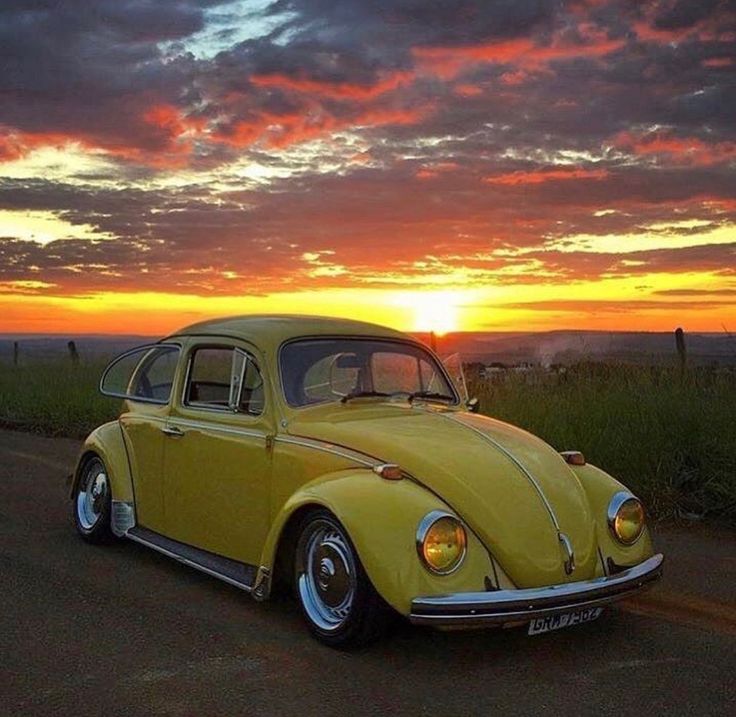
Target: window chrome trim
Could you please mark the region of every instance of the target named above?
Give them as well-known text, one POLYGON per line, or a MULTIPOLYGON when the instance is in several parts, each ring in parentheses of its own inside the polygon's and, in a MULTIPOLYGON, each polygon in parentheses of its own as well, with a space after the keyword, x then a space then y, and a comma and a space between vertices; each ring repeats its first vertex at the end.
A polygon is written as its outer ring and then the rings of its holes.
POLYGON ((455 398, 455 402, 443 404, 447 406, 458 407, 462 405, 462 400, 446 368, 438 355, 423 343, 407 338, 385 337, 378 336, 342 334, 334 335, 320 334, 322 335, 308 335, 290 338, 280 344, 276 354, 277 371, 280 393, 286 405, 289 409, 297 411, 339 401, 339 399, 319 401, 299 406, 293 405, 288 401, 284 387, 283 375, 282 356, 283 349, 292 343, 323 340, 325 341, 336 340, 376 341, 386 343, 396 343, 418 348, 426 352, 435 362, 439 366, 441 375, 445 378, 455 398))
POLYGON ((431 574, 441 576, 449 575, 457 571, 464 562, 467 552, 467 529, 462 521, 458 516, 443 510, 434 510, 423 517, 418 526, 415 539, 417 552, 421 563, 431 574), (465 543, 462 554, 458 562, 450 569, 442 571, 436 569, 427 562, 424 555, 424 542, 429 531, 434 524, 444 518, 449 518, 459 523, 465 534, 465 543))

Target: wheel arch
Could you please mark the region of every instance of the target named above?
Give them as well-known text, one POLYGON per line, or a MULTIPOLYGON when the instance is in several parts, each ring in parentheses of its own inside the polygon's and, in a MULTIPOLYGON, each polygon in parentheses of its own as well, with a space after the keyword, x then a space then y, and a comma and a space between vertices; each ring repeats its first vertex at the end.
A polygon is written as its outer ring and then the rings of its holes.
POLYGON ((72 478, 70 496, 74 497, 85 466, 91 458, 97 457, 105 464, 113 500, 134 504, 134 491, 124 436, 119 422, 115 421, 103 425, 94 430, 86 439, 80 452, 72 478))
POLYGON ((284 504, 274 519, 262 553, 260 569, 279 581, 292 564, 297 528, 307 513, 320 508, 330 511, 344 527, 372 584, 384 600, 401 614, 409 615, 411 602, 415 596, 484 589, 485 579, 493 570, 488 553, 473 533, 468 529, 468 553, 461 567, 452 575, 440 576, 429 573, 420 562, 416 546, 416 533, 420 521, 432 510, 452 511, 435 495, 409 479, 394 481, 382 479, 371 470, 357 469, 328 474, 312 481, 295 492, 284 504))
POLYGON ((619 566, 637 565, 654 554, 649 528, 646 525, 639 539, 630 546, 624 545, 613 538, 607 523, 607 509, 612 497, 619 491, 631 492, 625 485, 603 470, 591 464, 570 466, 573 470, 584 490, 591 508, 596 529, 597 543, 602 556, 607 564, 609 558, 619 566))

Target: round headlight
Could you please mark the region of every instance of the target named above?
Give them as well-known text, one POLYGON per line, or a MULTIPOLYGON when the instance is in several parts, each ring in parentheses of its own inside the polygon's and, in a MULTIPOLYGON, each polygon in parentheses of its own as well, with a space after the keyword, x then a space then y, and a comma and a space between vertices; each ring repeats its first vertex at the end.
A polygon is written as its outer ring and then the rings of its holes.
POLYGON ((456 517, 442 511, 432 511, 420 523, 417 534, 417 549, 421 560, 428 569, 436 574, 445 575, 455 571, 461 564, 465 555, 467 543, 466 533, 463 525, 456 517))
POLYGON ((642 533, 645 523, 645 516, 643 507, 640 501, 628 492, 623 491, 614 495, 609 505, 608 512, 608 522, 610 530, 617 540, 625 545, 630 545, 636 542, 642 533))

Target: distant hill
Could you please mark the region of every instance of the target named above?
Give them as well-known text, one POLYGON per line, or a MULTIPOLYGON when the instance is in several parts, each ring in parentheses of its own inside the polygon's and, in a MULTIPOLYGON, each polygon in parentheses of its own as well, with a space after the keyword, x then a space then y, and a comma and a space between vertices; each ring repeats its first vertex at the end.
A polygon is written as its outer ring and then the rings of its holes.
MULTIPOLYGON (((522 361, 546 366, 554 363, 568 364, 583 360, 661 364, 675 362, 677 357, 673 332, 609 332, 560 330, 545 332, 459 332, 447 334, 437 338, 437 350, 440 355, 460 353, 465 362, 517 364, 522 361)), ((111 357, 137 345, 154 341, 156 337, 128 335, 90 335, 72 336, 16 335, 0 334, 0 361, 12 360, 14 341, 19 341, 21 360, 32 358, 36 360, 54 359, 67 354, 67 342, 72 338, 82 359, 102 359, 111 357)), ((697 333, 685 334, 689 363, 696 365, 718 364, 725 365, 736 365, 736 336, 725 333, 697 333)), ((429 344, 429 334, 414 334, 418 338, 429 344)))
MULTIPOLYGON (((561 330, 545 332, 461 332, 448 334, 437 338, 437 349, 441 356, 460 352, 465 362, 517 364, 523 362, 545 365, 558 363, 567 364, 583 360, 662 364, 677 361, 674 332, 611 332, 561 330)), ((717 364, 736 365, 736 336, 725 333, 686 333, 685 338, 689 362, 696 365, 717 364)), ((425 334, 418 337, 428 343, 429 336, 425 334)))
POLYGON ((12 361, 14 349, 14 342, 18 340, 20 360, 51 360, 68 355, 67 342, 74 339, 78 353, 82 359, 107 359, 136 346, 157 340, 156 338, 130 335, 91 335, 73 336, 16 335, 0 334, 0 361, 12 361))

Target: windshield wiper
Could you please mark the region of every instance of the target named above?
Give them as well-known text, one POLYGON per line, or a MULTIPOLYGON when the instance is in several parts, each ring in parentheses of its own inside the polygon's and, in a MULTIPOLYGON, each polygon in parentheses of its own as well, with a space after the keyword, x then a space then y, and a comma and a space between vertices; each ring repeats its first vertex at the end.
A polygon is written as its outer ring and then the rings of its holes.
POLYGON ((382 392, 361 390, 351 392, 345 395, 340 399, 341 403, 345 403, 349 400, 356 398, 367 397, 388 397, 390 394, 382 392))
POLYGON ((413 392, 409 395, 409 401, 412 402, 416 399, 422 399, 439 401, 453 403, 457 400, 455 397, 450 395, 436 392, 422 391, 419 391, 413 392))

